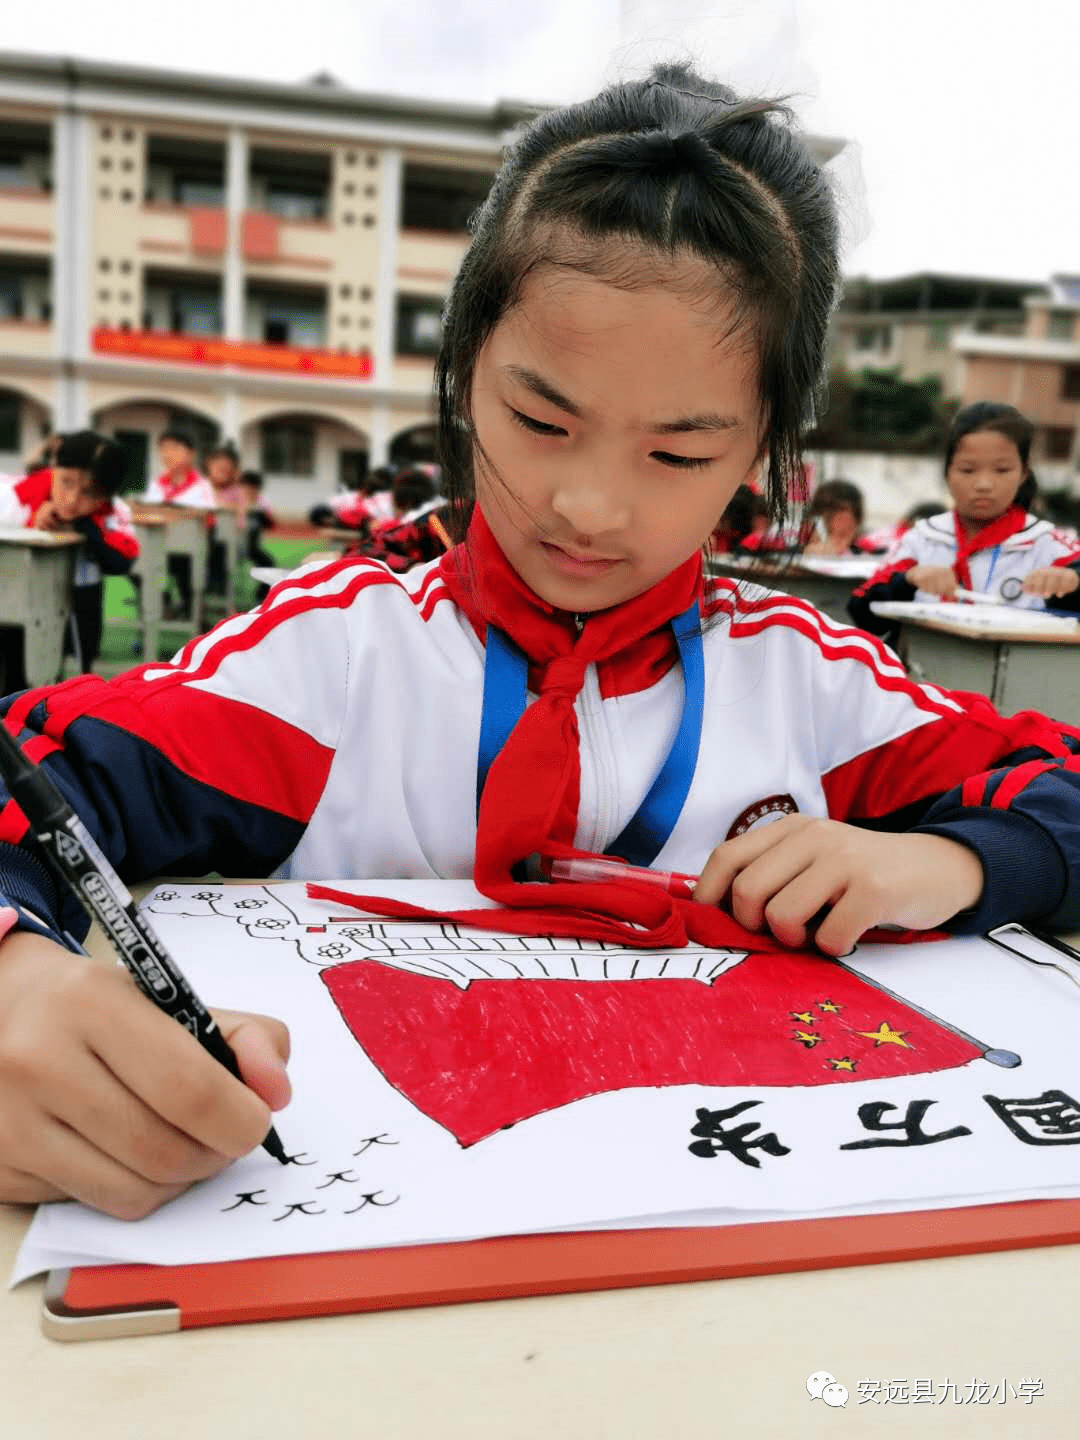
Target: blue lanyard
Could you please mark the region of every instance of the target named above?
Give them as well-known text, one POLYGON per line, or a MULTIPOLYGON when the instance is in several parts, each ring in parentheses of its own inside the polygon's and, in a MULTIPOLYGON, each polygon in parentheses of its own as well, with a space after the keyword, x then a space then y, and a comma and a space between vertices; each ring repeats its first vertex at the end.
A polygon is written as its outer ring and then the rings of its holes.
POLYGON ((985 590, 989 592, 990 586, 990 581, 997 563, 1002 545, 998 544, 992 551, 990 563, 984 586, 985 590))
MULTIPOLYGON (((636 813, 605 851, 634 865, 647 866, 655 860, 675 827, 690 789, 698 760, 704 708, 704 659, 699 605, 695 603, 671 622, 684 676, 684 699, 680 724, 667 758, 636 813)), ((494 625, 487 625, 485 673, 477 767, 477 808, 490 767, 527 707, 528 660, 523 651, 494 625)))

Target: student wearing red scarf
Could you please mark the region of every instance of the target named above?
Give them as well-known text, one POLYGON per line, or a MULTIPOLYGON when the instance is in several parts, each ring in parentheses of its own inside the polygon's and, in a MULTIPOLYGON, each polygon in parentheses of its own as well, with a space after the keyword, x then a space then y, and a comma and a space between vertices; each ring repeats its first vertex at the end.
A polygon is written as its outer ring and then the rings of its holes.
MULTIPOLYGON (((779 106, 739 98, 683 67, 660 67, 646 80, 615 85, 587 103, 541 114, 512 148, 477 222, 448 304, 437 374, 445 487, 458 545, 400 575, 375 559, 349 558, 293 572, 254 610, 191 642, 173 662, 15 697, 5 721, 63 786, 122 877, 223 872, 309 879, 472 878, 501 927, 581 934, 657 948, 763 937, 767 946, 815 944, 835 956, 878 923, 976 933, 1013 918, 1080 926, 1080 734, 1030 713, 1005 720, 985 701, 916 685, 878 641, 832 623, 804 602, 703 574, 702 552, 731 497, 764 473, 775 515, 802 476, 800 440, 819 382, 838 275, 836 213, 829 183, 779 106), (549 881, 553 861, 600 855, 699 877, 692 901, 632 878, 613 883, 549 881)), ((259 1143, 288 1094, 285 1027, 259 1016, 220 1016, 247 1083, 240 1084, 118 975, 68 954, 58 942, 85 929, 39 869, 16 806, 0 807, 0 903, 11 931, 0 945, 0 1200, 77 1197, 117 1215, 140 1215, 259 1143)))
POLYGON ((847 608, 860 628, 892 638, 896 622, 876 616, 869 607, 875 601, 955 599, 958 588, 992 595, 1018 608, 1080 611, 1080 545, 1074 535, 1065 534, 1028 511, 1036 496, 1036 481, 1029 462, 1034 426, 1013 406, 995 402, 976 402, 958 412, 950 429, 945 453, 945 477, 956 508, 919 521, 900 536, 881 568, 855 590, 847 608))

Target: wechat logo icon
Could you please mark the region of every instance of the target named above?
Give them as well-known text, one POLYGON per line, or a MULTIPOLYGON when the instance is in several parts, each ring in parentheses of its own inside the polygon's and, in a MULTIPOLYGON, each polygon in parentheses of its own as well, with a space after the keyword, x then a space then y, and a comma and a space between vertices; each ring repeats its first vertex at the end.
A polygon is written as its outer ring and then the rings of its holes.
POLYGON ((806 1389, 812 1400, 821 1398, 829 1407, 845 1407, 848 1399, 848 1389, 837 1381, 829 1372, 816 1371, 807 1378, 806 1389))

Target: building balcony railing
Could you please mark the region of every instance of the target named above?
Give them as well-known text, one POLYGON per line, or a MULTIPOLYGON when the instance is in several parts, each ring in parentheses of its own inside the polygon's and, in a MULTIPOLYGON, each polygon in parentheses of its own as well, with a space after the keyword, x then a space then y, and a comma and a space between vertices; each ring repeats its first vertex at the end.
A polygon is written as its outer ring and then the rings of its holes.
POLYGON ((0 318, 0 354, 22 358, 39 358, 52 355, 54 351, 54 330, 50 321, 43 321, 0 318))
POLYGON ((0 247, 6 251, 19 251, 38 254, 51 252, 54 243, 55 221, 55 205, 52 195, 46 192, 11 188, 0 188, 0 247))
POLYGON ((226 367, 307 378, 333 378, 370 379, 373 372, 371 353, 345 354, 330 350, 148 331, 127 331, 99 328, 92 331, 91 342, 94 353, 120 358, 216 368, 226 367))
POLYGON ((463 232, 428 231, 404 228, 398 236, 397 275, 400 284, 446 290, 457 271, 470 243, 470 236, 463 232))

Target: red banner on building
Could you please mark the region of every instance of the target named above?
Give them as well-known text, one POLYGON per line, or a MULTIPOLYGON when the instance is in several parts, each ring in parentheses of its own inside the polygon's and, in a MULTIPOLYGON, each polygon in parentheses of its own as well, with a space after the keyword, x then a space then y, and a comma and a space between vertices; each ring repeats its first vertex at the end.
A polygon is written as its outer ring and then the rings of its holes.
POLYGON ((97 327, 91 334, 92 349, 97 353, 146 360, 215 367, 226 366, 284 374, 371 379, 373 368, 371 353, 343 354, 328 350, 145 331, 125 331, 97 327))

